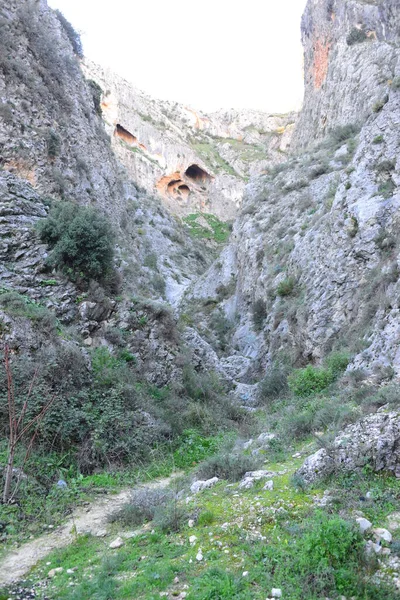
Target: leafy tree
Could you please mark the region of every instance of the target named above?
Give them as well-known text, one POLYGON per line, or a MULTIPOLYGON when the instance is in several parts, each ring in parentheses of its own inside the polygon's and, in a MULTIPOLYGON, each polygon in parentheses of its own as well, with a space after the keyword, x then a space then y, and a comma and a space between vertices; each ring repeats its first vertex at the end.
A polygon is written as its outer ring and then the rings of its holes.
POLYGON ((90 207, 82 207, 71 202, 63 202, 52 207, 47 218, 39 224, 38 228, 41 239, 49 245, 51 249, 47 263, 54 267, 59 268, 71 275, 85 279, 101 280, 112 270, 114 251, 114 236, 108 219, 97 210, 90 207))

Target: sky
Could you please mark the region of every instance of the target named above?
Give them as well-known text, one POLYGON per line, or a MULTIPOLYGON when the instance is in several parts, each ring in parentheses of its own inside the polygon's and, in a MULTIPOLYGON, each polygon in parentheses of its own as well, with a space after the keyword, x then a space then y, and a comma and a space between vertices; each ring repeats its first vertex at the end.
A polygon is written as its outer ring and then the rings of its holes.
POLYGON ((48 0, 49 6, 59 9, 81 35, 85 55, 103 66, 108 67, 147 93, 156 98, 176 101, 207 112, 222 108, 252 108, 272 112, 283 113, 300 108, 303 92, 302 50, 300 39, 300 20, 307 0, 60 0, 48 0))

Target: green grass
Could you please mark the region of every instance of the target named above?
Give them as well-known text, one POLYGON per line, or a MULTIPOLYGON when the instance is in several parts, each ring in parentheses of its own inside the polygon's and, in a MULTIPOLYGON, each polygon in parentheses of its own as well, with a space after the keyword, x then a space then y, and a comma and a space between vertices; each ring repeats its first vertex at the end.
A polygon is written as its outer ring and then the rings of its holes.
POLYGON ((251 490, 238 490, 237 485, 229 487, 222 480, 214 487, 195 496, 186 507, 196 521, 192 529, 186 524, 179 533, 163 534, 151 524, 135 537, 126 540, 124 546, 117 550, 109 550, 109 542, 123 530, 115 523, 107 538, 80 537, 69 547, 53 552, 37 565, 30 574, 29 583, 44 579, 50 569, 61 566, 64 571, 49 581, 45 593, 49 599, 77 600, 85 598, 154 600, 160 597, 160 592, 169 592, 170 597, 186 590, 188 600, 216 600, 220 599, 265 600, 273 587, 282 588, 283 597, 293 600, 315 600, 325 597, 338 599, 341 594, 361 600, 394 600, 396 593, 383 583, 376 587, 370 578, 376 568, 375 564, 366 564, 362 550, 363 539, 348 514, 354 509, 362 510, 375 526, 384 526, 386 515, 400 506, 400 481, 366 472, 359 478, 339 477, 316 488, 300 490, 290 484, 291 474, 302 462, 302 458, 267 466, 274 471, 286 470, 286 474, 274 477, 274 491, 263 491, 262 480, 251 490), (326 486, 333 490, 334 502, 324 510, 314 505, 315 496, 321 497, 326 486), (361 503, 360 494, 372 489, 374 500, 368 509, 361 503), (201 547, 203 560, 197 560, 196 555, 201 547), (193 544, 188 541, 191 534, 197 538, 193 544), (65 572, 72 568, 77 569, 71 574, 65 572), (180 583, 173 583, 177 576, 180 583))
POLYGON ((216 216, 209 213, 193 213, 182 219, 189 229, 190 235, 195 238, 202 239, 212 240, 220 244, 226 243, 229 237, 231 229, 229 224, 226 223, 219 220, 216 216), (205 219, 209 227, 201 225, 198 221, 199 218, 205 219))

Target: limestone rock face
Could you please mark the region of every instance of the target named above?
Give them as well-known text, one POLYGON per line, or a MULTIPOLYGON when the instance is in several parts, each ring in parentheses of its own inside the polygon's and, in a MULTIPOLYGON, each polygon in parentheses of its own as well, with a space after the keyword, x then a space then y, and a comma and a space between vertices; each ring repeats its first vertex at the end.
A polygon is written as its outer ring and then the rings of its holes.
POLYGON ((294 146, 298 148, 306 146, 315 138, 323 137, 334 127, 365 120, 375 102, 382 100, 386 95, 388 82, 392 80, 398 58, 396 46, 400 24, 400 18, 397 0, 380 0, 369 2, 362 0, 309 0, 302 19, 302 39, 304 47, 305 73, 305 94, 304 103, 294 137, 294 146))
MULTIPOLYGON (((287 162, 251 179, 246 188, 241 211, 235 223, 229 243, 217 261, 194 285, 183 301, 197 298, 214 300, 232 324, 229 353, 250 358, 258 378, 281 351, 288 353, 298 362, 318 361, 335 347, 357 347, 350 370, 362 369, 374 376, 388 368, 393 369, 396 378, 400 377, 400 317, 398 304, 399 276, 398 228, 400 201, 400 134, 400 52, 394 41, 398 36, 399 9, 394 3, 309 1, 303 21, 303 34, 306 56, 306 98, 294 135, 295 145, 307 147, 300 154, 291 156, 287 162), (323 32, 332 36, 326 69, 311 74, 312 55, 323 32), (366 39, 348 46, 347 37, 361 21, 365 25, 366 39), (326 127, 321 126, 321 114, 329 115, 326 127), (374 107, 379 97, 385 101, 374 107), (226 290, 223 300, 218 291, 226 290), (316 144, 312 142, 315 137, 322 139, 316 144), (370 29, 377 35, 368 37, 370 29), (363 77, 372 77, 362 84, 363 77), (365 350, 359 350, 361 340, 365 350)), ((205 313, 201 322, 208 322, 205 313)))
POLYGON ((114 151, 126 168, 131 178, 150 193, 160 196, 164 204, 170 211, 179 215, 185 215, 196 212, 210 212, 225 220, 234 219, 242 200, 244 187, 249 176, 262 172, 268 166, 281 162, 288 150, 297 114, 293 113, 280 116, 249 110, 245 111, 229 110, 207 114, 173 102, 156 100, 148 96, 112 72, 86 60, 82 67, 88 79, 94 80, 103 89, 102 108, 106 132, 110 135, 114 151))
POLYGON ((311 483, 334 472, 335 470, 354 471, 368 464, 376 471, 388 471, 400 478, 400 412, 386 412, 381 410, 376 414, 367 416, 355 424, 347 427, 342 433, 338 435, 329 449, 324 448, 307 458, 303 466, 295 473, 304 479, 306 483, 311 483))

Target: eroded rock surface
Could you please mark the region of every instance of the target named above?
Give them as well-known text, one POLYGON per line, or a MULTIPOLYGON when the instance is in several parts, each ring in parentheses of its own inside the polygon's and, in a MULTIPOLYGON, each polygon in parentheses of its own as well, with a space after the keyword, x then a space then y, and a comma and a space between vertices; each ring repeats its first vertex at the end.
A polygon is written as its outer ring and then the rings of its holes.
POLYGON ((381 409, 377 414, 370 415, 349 426, 340 434, 336 438, 331 446, 327 449, 323 448, 307 458, 302 467, 295 473, 302 478, 307 483, 312 483, 337 471, 357 471, 368 464, 376 472, 387 471, 400 478, 400 411, 387 412, 381 409))

